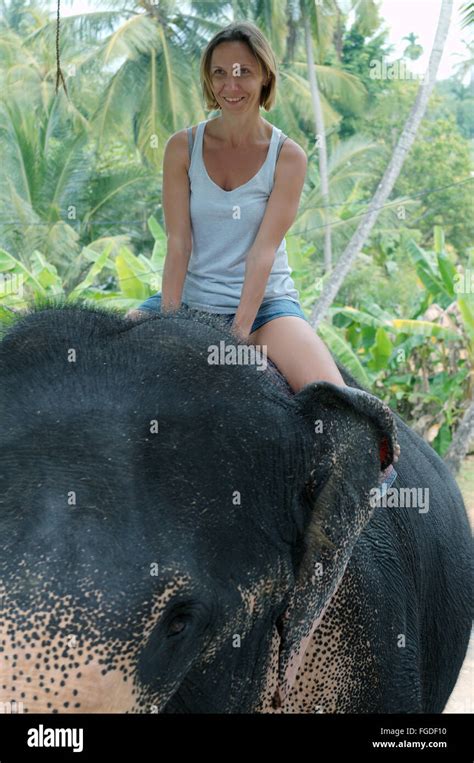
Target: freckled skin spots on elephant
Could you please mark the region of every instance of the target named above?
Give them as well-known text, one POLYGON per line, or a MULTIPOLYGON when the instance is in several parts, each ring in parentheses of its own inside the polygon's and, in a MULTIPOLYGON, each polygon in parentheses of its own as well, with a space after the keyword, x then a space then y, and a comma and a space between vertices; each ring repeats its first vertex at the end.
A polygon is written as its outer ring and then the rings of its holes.
POLYGON ((280 636, 275 625, 272 630, 272 636, 268 653, 266 669, 265 670, 265 680, 261 688, 261 699, 254 709, 255 713, 276 714, 284 713, 283 706, 276 706, 274 700, 278 687, 278 662, 280 646, 280 636))
MULTIPOLYGON (((253 583, 248 589, 238 584, 237 588, 241 596, 245 609, 246 614, 251 618, 255 618, 264 605, 265 599, 270 596, 274 595, 275 589, 275 580, 268 579, 253 583)), ((281 573, 283 580, 285 573, 283 567, 281 573)), ((282 586, 282 592, 285 590, 282 586)))
POLYGON ((0 347, 0 702, 23 702, 25 712, 230 713, 352 712, 356 713, 441 712, 454 685, 467 647, 471 622, 470 572, 471 536, 459 490, 440 458, 379 400, 360 388, 341 367, 347 389, 316 381, 293 396, 271 363, 264 373, 249 365, 209 365, 208 346, 236 340, 215 316, 183 311, 170 315, 159 314, 134 322, 100 308, 53 304, 35 308, 7 329, 0 347), (429 513, 421 514, 411 508, 373 508, 369 491, 379 483, 380 472, 392 462, 398 438, 402 446, 395 485, 403 489, 430 487, 429 513))
POLYGON ((77 658, 68 661, 57 641, 46 641, 34 646, 36 662, 32 666, 28 660, 27 645, 21 642, 6 642, 6 648, 10 653, 10 659, 6 656, 2 676, 1 694, 3 701, 23 702, 24 713, 111 712, 127 712, 134 703, 136 693, 130 680, 133 675, 133 665, 124 658, 116 658, 117 669, 112 668, 103 657, 114 654, 114 644, 105 642, 102 649, 87 642, 81 643, 77 658), (48 647, 40 647, 42 643, 48 643, 48 647))
MULTIPOLYGON (((330 611, 312 637, 298 671, 292 688, 281 706, 275 706, 274 701, 278 663, 278 637, 274 641, 274 646, 270 659, 269 673, 274 679, 265 689, 265 695, 257 712, 282 714, 301 713, 328 713, 345 712, 344 707, 363 682, 364 671, 354 674, 353 643, 349 649, 344 640, 344 631, 337 628, 337 621, 342 614, 350 628, 350 610, 345 613, 341 610, 336 594, 334 604, 330 607, 340 614, 334 618, 330 611)), ((367 655, 367 666, 371 656, 367 655)))
MULTIPOLYGON (((50 712, 55 713, 82 712, 148 712, 151 705, 162 702, 158 696, 147 693, 137 680, 136 674, 137 660, 167 603, 189 584, 189 579, 181 575, 160 595, 155 596, 151 611, 138 617, 136 622, 113 623, 105 613, 97 617, 98 610, 92 610, 85 606, 75 605, 70 596, 60 600, 50 597, 50 607, 46 612, 41 609, 22 611, 4 595, 2 618, 0 622, 0 702, 23 702, 23 712, 50 712), (121 627, 117 637, 104 640, 105 620, 109 630, 121 627), (123 641, 123 632, 138 633, 137 639, 123 641), (56 636, 51 635, 51 622, 56 636), (63 609, 69 602, 71 609, 63 609)), ((105 592, 98 590, 85 590, 84 600, 92 599, 103 604, 105 592)), ((43 601, 47 594, 43 591, 37 602, 43 601)))
POLYGON ((368 623, 360 623, 360 628, 354 629, 354 608, 345 592, 337 591, 321 625, 314 633, 298 672, 294 685, 283 706, 283 713, 339 713, 350 712, 355 697, 359 697, 360 702, 368 700, 363 695, 368 676, 374 672, 374 658, 369 649, 364 631, 368 623), (357 664, 354 663, 354 653, 357 653, 357 664))

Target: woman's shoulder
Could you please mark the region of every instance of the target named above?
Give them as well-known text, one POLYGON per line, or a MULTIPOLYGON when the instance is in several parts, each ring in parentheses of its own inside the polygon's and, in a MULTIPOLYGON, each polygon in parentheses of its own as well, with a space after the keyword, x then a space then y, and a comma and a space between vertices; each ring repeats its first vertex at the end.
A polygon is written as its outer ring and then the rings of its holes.
POLYGON ((300 156, 300 158, 303 154, 306 158, 306 154, 302 147, 295 141, 291 138, 277 125, 273 125, 267 121, 268 126, 273 127, 280 131, 279 140, 283 139, 281 145, 279 156, 283 155, 291 159, 300 156))
POLYGON ((282 163, 290 162, 293 163, 294 161, 307 162, 307 155, 303 148, 295 141, 283 133, 286 136, 281 145, 278 157, 278 161, 284 160, 282 163))
POLYGON ((178 155, 185 165, 187 170, 189 169, 189 130, 191 127, 192 133, 192 138, 194 142, 198 125, 194 125, 179 130, 170 136, 168 140, 165 149, 169 146, 169 150, 178 155))
POLYGON ((198 125, 194 125, 187 127, 183 128, 172 134, 168 140, 171 144, 171 140, 176 146, 188 141, 188 135, 190 128, 194 139, 198 125))
POLYGON ((188 140, 188 133, 191 128, 193 138, 195 137, 197 128, 202 123, 196 123, 198 124, 183 128, 172 134, 168 140, 168 144, 172 142, 176 145, 179 145, 183 143, 188 140))

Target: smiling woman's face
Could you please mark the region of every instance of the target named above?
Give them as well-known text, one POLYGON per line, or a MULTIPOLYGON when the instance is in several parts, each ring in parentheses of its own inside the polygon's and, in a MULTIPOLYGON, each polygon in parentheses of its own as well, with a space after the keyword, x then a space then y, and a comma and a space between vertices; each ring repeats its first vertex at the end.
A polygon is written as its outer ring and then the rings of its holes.
POLYGON ((258 62, 250 48, 243 42, 232 41, 219 44, 214 50, 211 57, 210 71, 213 93, 220 108, 235 111, 240 111, 254 108, 258 109, 260 105, 260 95, 262 86, 265 82, 265 72, 260 73, 258 62))

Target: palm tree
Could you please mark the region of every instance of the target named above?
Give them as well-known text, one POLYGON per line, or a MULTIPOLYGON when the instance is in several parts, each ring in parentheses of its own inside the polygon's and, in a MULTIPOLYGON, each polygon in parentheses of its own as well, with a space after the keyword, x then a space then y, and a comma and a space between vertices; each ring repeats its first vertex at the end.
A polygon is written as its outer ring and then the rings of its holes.
POLYGON ((406 40, 410 43, 404 50, 404 55, 413 60, 417 60, 421 55, 423 51, 423 47, 415 42, 419 37, 413 33, 411 33, 401 39, 406 40))
POLYGON ((156 169, 161 168, 164 145, 170 134, 197 119, 205 119, 199 82, 196 72, 200 54, 208 39, 222 24, 214 19, 183 12, 176 3, 160 0, 156 4, 140 0, 144 13, 135 14, 105 39, 99 53, 99 60, 106 66, 114 65, 115 70, 105 90, 103 100, 92 120, 98 129, 99 146, 119 131, 126 135, 131 133, 144 161, 156 169))
MULTIPOLYGON (((89 13, 61 17, 61 41, 67 46, 72 40, 84 46, 86 51, 81 59, 76 62, 76 69, 79 73, 93 65, 104 81, 103 92, 89 121, 98 139, 97 147, 99 152, 112 141, 119 139, 128 143, 133 139, 143 161, 152 169, 161 168, 164 144, 170 133, 189 123, 196 115, 203 114, 201 99, 196 78, 196 59, 209 34, 219 27, 217 23, 183 12, 174 0, 160 0, 156 3, 140 0, 137 8, 130 9, 124 2, 121 8, 114 2, 112 11, 106 7, 113 3, 101 0, 106 9, 89 13)), ((37 36, 46 40, 51 51, 55 49, 56 19, 49 19, 37 32, 37 36)), ((63 51, 60 57, 64 65, 71 62, 63 51)))
POLYGON ((329 193, 328 164, 326 138, 320 95, 314 63, 312 35, 312 30, 318 41, 322 41, 333 32, 333 17, 328 14, 323 17, 322 6, 315 5, 306 0, 301 0, 300 6, 302 14, 309 82, 315 122, 315 130, 319 152, 319 165, 321 185, 321 191, 323 203, 325 220, 324 231, 324 266, 325 272, 330 272, 332 265, 331 228, 329 217, 329 211, 330 197, 329 193))
MULTIPOLYGON (((107 154, 98 157, 86 108, 54 90, 54 48, 47 47, 45 36, 37 32, 45 28, 48 20, 42 11, 35 11, 16 23, 17 33, 11 20, 0 31, 0 59, 5 63, 0 69, 0 147, 3 181, 0 187, 2 245, 26 266, 36 249, 45 252, 52 266, 56 266, 64 277, 72 282, 78 277, 81 264, 78 259, 83 237, 89 242, 96 237, 94 227, 105 216, 123 220, 122 208, 141 189, 148 189, 149 174, 137 164, 116 171, 111 160, 107 166, 107 154)), ((65 45, 63 51, 66 59, 74 58, 76 50, 65 45)), ((88 92, 88 88, 75 82, 71 90, 88 92)), ((101 225, 97 230, 101 236, 105 229, 101 225)), ((112 144, 109 154, 115 150, 112 144)))
MULTIPOLYGON (((473 89, 474 83, 474 42, 470 40, 462 40, 466 48, 467 56, 455 65, 455 74, 458 80, 461 82, 465 79, 466 75, 469 74, 469 87, 473 89)), ((461 55, 457 53, 454 55, 458 56, 461 55)))
POLYGON ((437 29, 426 75, 422 81, 414 104, 402 132, 389 164, 379 185, 371 201, 367 212, 339 261, 337 270, 333 271, 320 298, 313 308, 310 319, 311 324, 315 329, 333 302, 345 277, 368 237, 377 219, 380 209, 384 204, 389 196, 398 177, 404 161, 415 139, 417 130, 425 112, 429 97, 433 89, 446 37, 448 32, 452 9, 452 0, 442 0, 437 29))
MULTIPOLYGON (((332 248, 330 210, 330 191, 328 165, 327 129, 329 125, 324 113, 322 91, 327 88, 328 80, 335 76, 347 87, 350 82, 347 73, 334 66, 325 67, 321 64, 330 45, 334 43, 340 61, 341 53, 342 28, 341 21, 343 11, 335 0, 321 0, 315 4, 312 0, 299 0, 297 7, 303 23, 304 41, 307 73, 310 91, 316 143, 318 150, 319 173, 324 223, 324 272, 329 273, 332 269, 332 248), (314 43, 316 48, 319 64, 315 64, 314 43)), ((367 0, 363 3, 356 0, 352 4, 352 8, 356 10, 357 22, 363 28, 372 29, 378 20, 378 9, 373 0, 367 0)), ((352 82, 353 92, 346 101, 352 99, 357 110, 363 100, 365 89, 355 78, 352 82)), ((294 30, 295 20, 294 16, 290 18, 291 42, 293 51, 296 45, 294 30)), ((294 15, 295 4, 290 6, 294 15)))
POLYGON ((305 56, 305 65, 308 79, 314 125, 315 143, 318 149, 319 174, 324 221, 324 270, 329 273, 332 268, 332 253, 330 211, 330 195, 328 169, 327 127, 335 123, 334 113, 329 125, 323 110, 327 110, 328 104, 323 102, 322 90, 326 89, 331 79, 337 79, 347 90, 352 89, 351 97, 356 108, 361 104, 365 90, 356 79, 336 67, 324 67, 322 63, 326 52, 332 43, 335 32, 336 22, 340 24, 341 11, 333 0, 324 0, 315 4, 312 0, 299 0, 299 2, 289 4, 290 13, 288 23, 289 31, 286 63, 291 63, 292 69, 298 71, 293 58, 297 43, 296 23, 301 16, 303 25, 305 56), (313 39, 316 43, 319 63, 316 66, 313 48, 313 39))
MULTIPOLYGON (((369 187, 374 181, 373 170, 370 170, 370 161, 382 149, 374 142, 357 134, 335 145, 328 158, 328 176, 331 189, 332 207, 331 221, 332 239, 336 249, 342 250, 347 243, 353 230, 359 221, 364 205, 360 198, 363 188, 369 187), (338 214, 334 214, 337 208, 338 214)), ((317 173, 309 176, 303 192, 297 222, 290 235, 297 235, 308 241, 314 241, 315 234, 324 229, 325 221, 321 184, 317 173)), ((394 211, 388 205, 383 214, 390 227, 400 227, 400 223, 394 211)))
POLYGON ((468 452, 469 448, 474 436, 474 400, 471 400, 470 404, 466 410, 447 451, 443 459, 450 469, 455 477, 463 461, 468 452))

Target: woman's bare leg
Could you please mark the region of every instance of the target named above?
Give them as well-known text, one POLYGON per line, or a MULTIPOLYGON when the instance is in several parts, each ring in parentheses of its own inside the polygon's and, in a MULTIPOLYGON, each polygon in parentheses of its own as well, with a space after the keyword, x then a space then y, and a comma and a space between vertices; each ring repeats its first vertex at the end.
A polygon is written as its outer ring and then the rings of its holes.
MULTIPOLYGON (((302 389, 306 385, 315 381, 328 381, 338 386, 345 387, 346 385, 327 347, 308 323, 297 316, 284 316, 272 320, 254 332, 249 335, 249 342, 254 345, 264 346, 267 355, 277 366, 295 393, 302 389)), ((398 461, 401 446, 394 444, 394 462, 398 461)))
POLYGON ((339 386, 346 386, 344 381, 328 349, 310 325, 301 318, 294 316, 283 316, 272 320, 250 335, 248 340, 251 344, 265 346, 267 355, 277 366, 288 382, 295 393, 309 383, 316 381, 328 381, 339 386))

